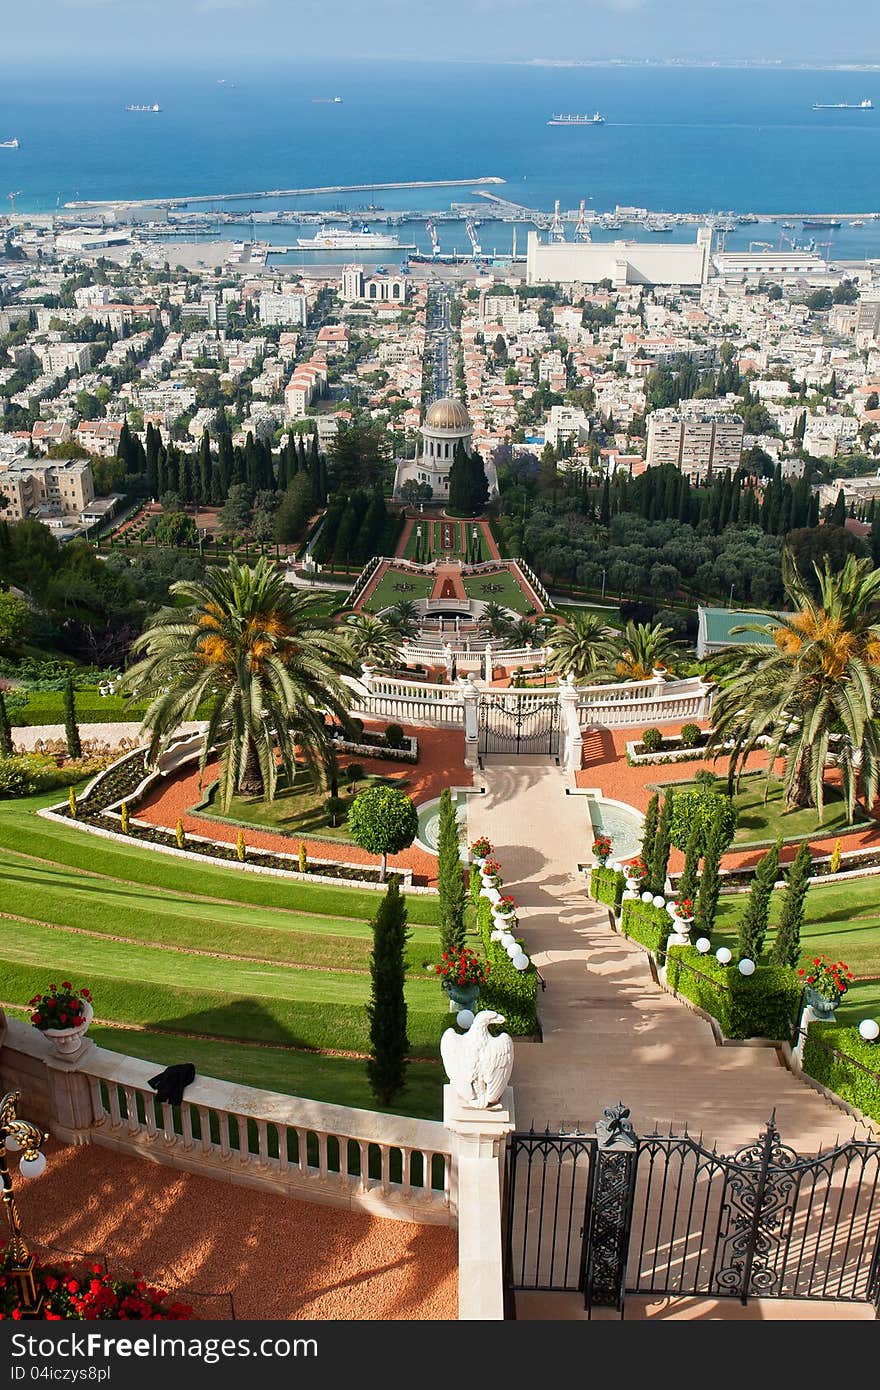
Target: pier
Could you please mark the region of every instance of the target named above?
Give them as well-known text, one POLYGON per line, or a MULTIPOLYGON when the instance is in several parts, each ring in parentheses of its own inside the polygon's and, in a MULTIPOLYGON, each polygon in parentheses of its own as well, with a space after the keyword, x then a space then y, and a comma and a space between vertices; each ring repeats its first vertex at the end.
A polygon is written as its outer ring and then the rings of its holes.
POLYGON ((354 184, 304 188, 274 189, 258 191, 193 195, 182 197, 147 199, 78 200, 64 203, 64 208, 71 210, 142 208, 174 208, 196 203, 209 203, 252 199, 283 198, 356 192, 370 192, 386 190, 502 185, 506 180, 498 176, 481 176, 473 179, 402 181, 354 184))

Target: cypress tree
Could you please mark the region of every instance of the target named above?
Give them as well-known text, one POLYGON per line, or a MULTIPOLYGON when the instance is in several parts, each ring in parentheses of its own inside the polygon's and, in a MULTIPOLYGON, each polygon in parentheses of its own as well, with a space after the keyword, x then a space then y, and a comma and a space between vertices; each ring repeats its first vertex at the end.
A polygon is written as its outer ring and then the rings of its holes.
POLYGON ((13 751, 12 737, 12 733, 4 698, 2 690, 0 690, 0 754, 7 755, 11 755, 13 751))
POLYGON ((784 896, 780 919, 770 955, 773 963, 782 966, 796 966, 800 955, 800 934, 805 914, 805 899, 810 886, 809 879, 812 867, 812 862, 808 843, 802 843, 799 847, 788 876, 787 888, 784 896))
POLYGON ((710 937, 714 925, 720 891, 720 880, 719 869, 723 843, 722 818, 720 814, 714 818, 707 836, 704 850, 702 871, 695 909, 695 925, 696 935, 710 937))
POLYGON ((702 846, 702 829, 699 820, 695 818, 688 836, 685 851, 685 865, 677 887, 677 896, 679 900, 684 899, 694 901, 697 889, 700 854, 702 846))
POLYGON ((438 846, 438 884, 440 903, 440 923, 442 951, 462 950, 465 944, 465 932, 464 915, 466 898, 461 864, 459 830, 455 806, 449 789, 445 788, 440 796, 438 846))
POLYGON ((668 789, 664 796, 657 824, 650 867, 650 889, 655 895, 664 893, 671 844, 670 835, 674 797, 673 789, 668 789))
POLYGON ((199 445, 195 492, 195 500, 203 506, 210 501, 211 489, 212 458, 210 444, 210 436, 207 429, 203 429, 201 441, 199 445))
POLYGON ((405 945, 408 937, 405 899, 400 894, 398 877, 392 876, 373 923, 373 949, 370 960, 371 996, 367 1010, 370 1023, 371 1056, 367 1064, 367 1073, 372 1092, 380 1105, 389 1105, 404 1086, 409 1042, 407 1035, 407 1009, 404 993, 405 965, 405 945))
POLYGON ((641 847, 641 856, 650 877, 650 872, 656 835, 659 809, 659 794, 655 792, 650 799, 645 817, 641 847))
POLYGON ((779 860, 779 844, 778 842, 763 855, 756 868, 746 908, 740 923, 739 938, 740 954, 756 962, 762 950, 768 926, 770 901, 778 872, 779 860))
POLYGON ((65 731, 68 754, 71 759, 79 759, 82 755, 80 736, 76 720, 74 687, 72 678, 68 677, 64 689, 64 703, 65 731))

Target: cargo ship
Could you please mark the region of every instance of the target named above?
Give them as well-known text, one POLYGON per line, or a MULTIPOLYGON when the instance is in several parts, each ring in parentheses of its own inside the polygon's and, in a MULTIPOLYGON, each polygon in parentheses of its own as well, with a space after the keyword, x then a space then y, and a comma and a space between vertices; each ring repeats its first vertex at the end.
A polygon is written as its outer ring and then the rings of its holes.
POLYGON ((152 104, 130 104, 125 107, 127 112, 143 112, 156 113, 160 112, 161 108, 157 102, 152 104))
POLYGON ((605 124, 605 117, 597 111, 593 115, 581 114, 556 114, 547 122, 547 126, 589 126, 605 124))
POLYGON ((812 107, 813 111, 824 110, 873 110, 873 103, 871 99, 865 99, 857 103, 848 103, 844 102, 834 103, 814 103, 812 107))
POLYGON ((298 237, 297 244, 300 248, 307 249, 369 250, 402 249, 398 237, 391 233, 370 231, 365 223, 359 230, 340 229, 322 226, 313 238, 298 237))
POLYGON ((842 225, 842 221, 838 219, 802 219, 802 225, 804 229, 839 229, 842 225))

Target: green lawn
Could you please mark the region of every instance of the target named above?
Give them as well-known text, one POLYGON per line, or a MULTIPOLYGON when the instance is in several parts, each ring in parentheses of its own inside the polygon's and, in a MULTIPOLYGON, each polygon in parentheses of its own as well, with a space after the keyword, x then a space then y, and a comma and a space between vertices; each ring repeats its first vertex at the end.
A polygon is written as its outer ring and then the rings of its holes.
POLYGON ((433 587, 433 577, 416 574, 408 571, 389 569, 383 576, 378 586, 365 606, 370 612, 378 612, 401 601, 415 601, 428 598, 433 587))
MULTIPOLYGON (((0 803, 0 897, 7 916, 0 937, 0 1000, 19 1007, 53 979, 69 978, 92 989, 99 1024, 91 1030, 102 1044, 161 1062, 191 1058, 204 1074, 344 1103, 372 1106, 363 1060, 320 1055, 323 1051, 368 1052, 370 920, 381 900, 379 893, 283 880, 178 860, 140 847, 115 844, 71 827, 38 820, 35 810, 58 799, 57 794, 0 803)), ((433 1064, 448 1008, 431 967, 439 960, 437 898, 409 896, 410 936, 407 948, 408 1029, 413 1057, 433 1060, 412 1064, 410 1086, 392 1109, 422 1115, 438 1114, 443 1069, 433 1064)))
MULTIPOLYGON (((734 800, 738 815, 738 823, 734 838, 734 846, 765 843, 772 844, 778 837, 785 841, 819 835, 826 838, 840 833, 851 825, 843 798, 835 788, 827 787, 823 822, 819 824, 815 809, 784 810, 781 783, 771 782, 766 805, 764 804, 765 780, 762 773, 744 778, 734 800)), ((855 823, 865 822, 864 814, 857 807, 855 823)), ((694 783, 681 783, 676 786, 693 788, 694 783)))
MULTIPOLYGON (((346 808, 337 818, 338 824, 333 826, 325 809, 328 795, 325 788, 315 786, 304 769, 296 773, 293 789, 282 783, 273 801, 267 802, 260 797, 234 796, 228 812, 220 812, 216 785, 210 789, 205 809, 191 808, 204 816, 206 810, 212 818, 264 828, 296 836, 304 835, 352 844, 346 823, 347 807, 355 795, 344 780, 340 780, 339 797, 346 802, 346 808)), ((379 776, 366 776, 357 782, 359 792, 370 786, 386 785, 393 780, 379 776)), ((393 782, 395 786, 405 789, 408 785, 407 779, 393 782)))
POLYGON ((445 521, 452 531, 452 546, 446 549, 442 544, 444 521, 425 516, 415 523, 409 536, 404 552, 404 558, 416 560, 416 530, 419 525, 422 531, 422 556, 424 560, 426 541, 430 546, 431 559, 447 557, 464 559, 465 555, 465 542, 470 533, 463 529, 468 523, 452 519, 445 521))
POLYGON ((509 570, 503 570, 495 573, 481 574, 463 579, 463 586, 468 597, 486 602, 496 602, 523 615, 532 610, 532 603, 509 570))
POLYGON ((579 614, 586 614, 598 618, 606 626, 621 630, 624 625, 616 608, 606 608, 599 605, 559 603, 556 610, 560 618, 572 619, 579 614))
MULTIPOLYGON (((841 1022, 856 1024, 866 1016, 880 1017, 880 880, 876 876, 811 886, 806 901, 806 921, 802 936, 803 956, 825 954, 845 962, 855 976, 876 978, 856 980, 837 1013, 841 1022)), ((713 950, 723 944, 736 949, 739 922, 747 902, 747 895, 724 895, 721 900, 712 940, 713 950)), ((765 954, 771 947, 783 895, 780 890, 774 893, 771 903, 770 931, 765 942, 765 954)))

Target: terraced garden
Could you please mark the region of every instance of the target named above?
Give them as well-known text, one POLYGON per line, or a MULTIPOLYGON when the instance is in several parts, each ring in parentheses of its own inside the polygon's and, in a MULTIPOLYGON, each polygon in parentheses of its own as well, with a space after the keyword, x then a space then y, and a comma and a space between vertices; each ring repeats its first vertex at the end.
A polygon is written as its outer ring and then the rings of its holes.
POLYGON ((415 601, 428 598, 433 588, 434 581, 432 576, 425 576, 408 571, 389 568, 382 577, 379 583, 363 607, 371 612, 379 612, 403 600, 415 601))
POLYGON ((527 596, 511 572, 505 569, 499 571, 465 577, 462 582, 467 598, 488 602, 495 602, 520 614, 526 614, 535 610, 531 598, 527 596))
MULTIPOLYGON (((21 1010, 33 993, 60 977, 91 987, 97 1017, 90 1034, 102 1045, 161 1063, 192 1060, 199 1072, 285 1092, 376 1108, 367 1084, 363 1056, 368 1049, 370 921, 381 898, 375 892, 291 881, 197 864, 95 837, 71 827, 38 819, 36 810, 59 799, 57 794, 0 803, 0 879, 4 919, 0 939, 0 1000, 21 1010)), ((430 967, 440 960, 437 899, 409 895, 408 1004, 412 1062, 407 1087, 393 1109, 431 1117, 440 1114, 442 1071, 436 1061, 438 1039, 447 1018, 446 1000, 430 967)))

